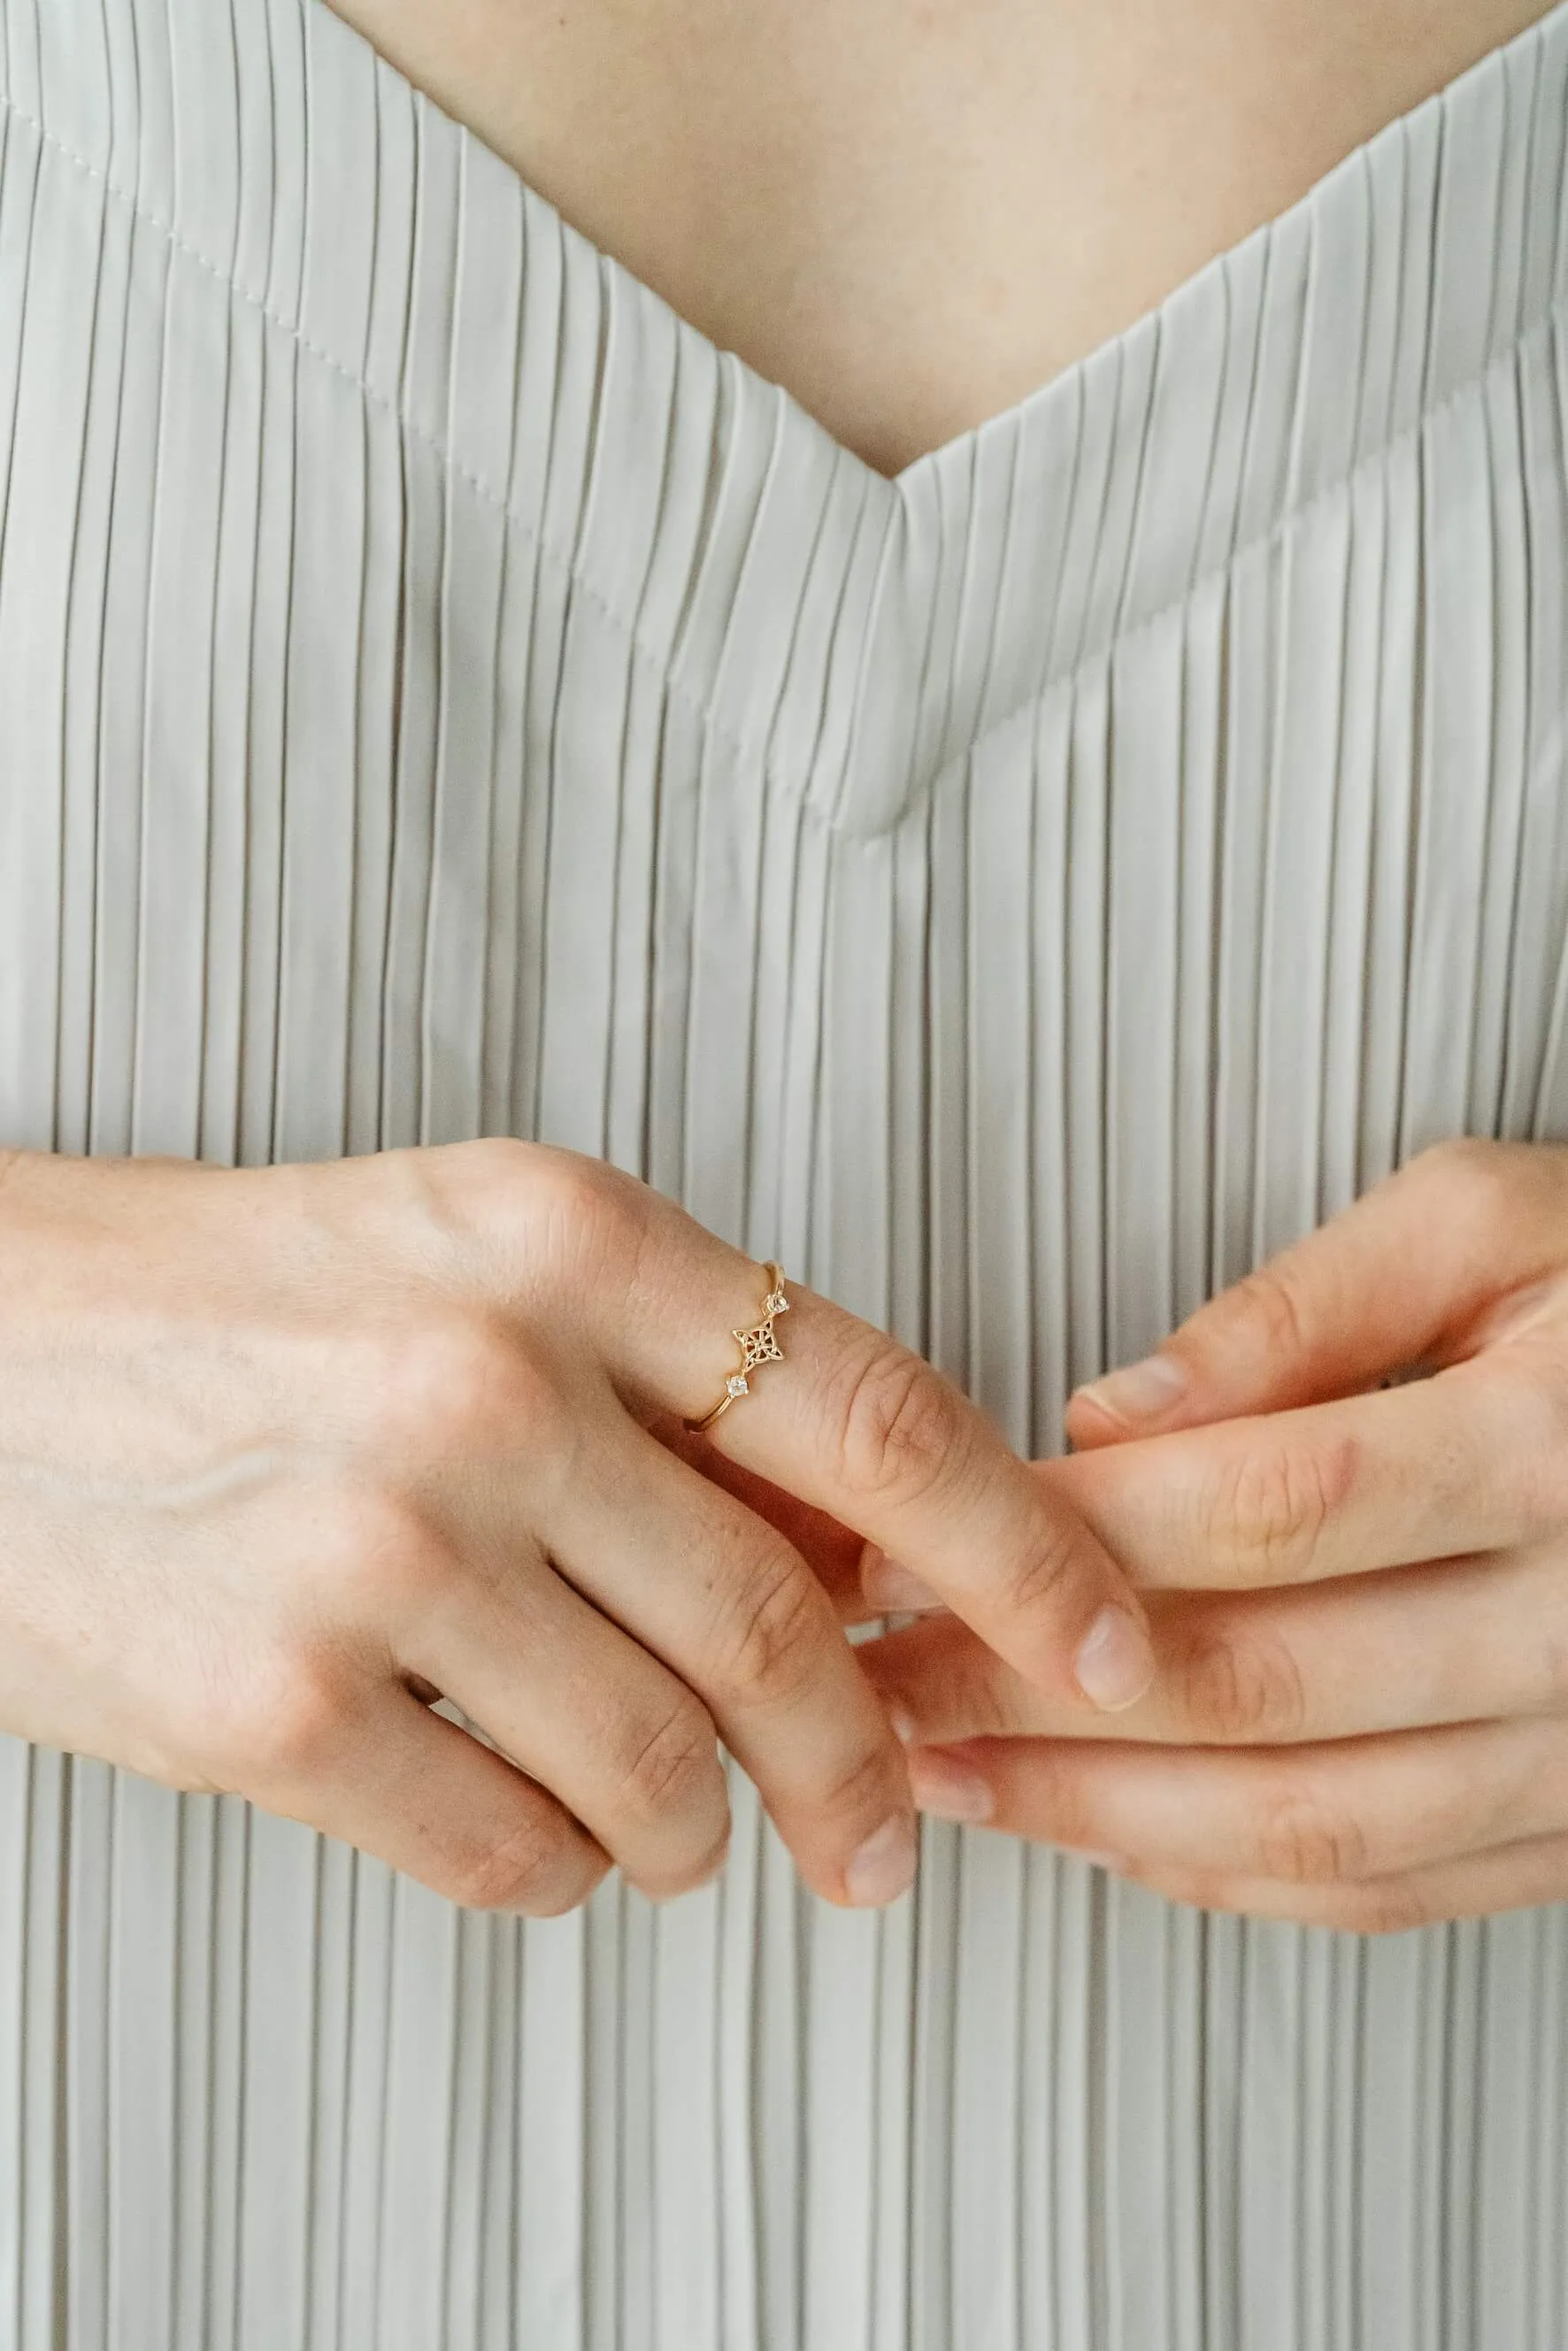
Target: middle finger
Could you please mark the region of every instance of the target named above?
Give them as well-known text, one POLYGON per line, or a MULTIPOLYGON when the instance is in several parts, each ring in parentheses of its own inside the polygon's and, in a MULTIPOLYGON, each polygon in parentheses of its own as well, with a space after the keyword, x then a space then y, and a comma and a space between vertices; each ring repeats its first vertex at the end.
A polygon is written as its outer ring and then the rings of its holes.
POLYGON ((1155 1687, 1131 1708, 1097 1725, 1024 1680, 953 1617, 936 1615, 860 1647, 864 1669, 914 1739, 926 1744, 979 1736, 1039 1736, 1212 1745, 1274 1745, 1346 1739, 1377 1732, 1549 1712, 1568 1708, 1568 1560, 1561 1544, 1272 1591, 1158 1593, 1150 1611, 1163 1667, 1155 1687))

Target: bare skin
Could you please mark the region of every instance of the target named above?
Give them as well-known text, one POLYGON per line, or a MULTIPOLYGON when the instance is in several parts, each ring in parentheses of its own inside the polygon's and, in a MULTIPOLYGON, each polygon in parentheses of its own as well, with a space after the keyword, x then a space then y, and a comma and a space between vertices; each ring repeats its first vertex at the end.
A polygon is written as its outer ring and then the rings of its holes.
MULTIPOLYGON (((904 1721, 917 1799, 925 1810, 1077 1847, 1175 1900, 1368 1933, 1563 1900, 1568 1892, 1568 1148, 1462 1140, 1432 1149, 1191 1317, 1152 1358, 1078 1392, 1067 1414, 1075 1458, 1039 1466, 1042 1483, 1084 1517, 1148 1592, 1162 1661, 1158 1687, 1088 1740, 945 1612, 858 1653, 904 1721)), ((866 1594, 876 1608, 923 1605, 917 1584, 883 1563, 866 1594)))
POLYGON ((895 1343, 791 1284, 784 1357, 707 1436, 688 1434, 735 1371, 734 1328, 755 1321, 768 1287, 758 1269, 632 1178, 569 1152, 495 1140, 307 1166, 231 1172, 168 1159, 87 1161, 0 1153, 0 1729, 131 1767, 176 1787, 232 1790, 354 1843, 468 1904, 550 1913, 581 1901, 612 1859, 655 1896, 700 1883, 721 1861, 729 1823, 717 1740, 747 1769, 814 1890, 851 1905, 894 1899, 915 1871, 914 1816, 903 1755, 834 1613, 870 1541, 899 1548, 1001 1654, 1086 1704, 1132 1701, 1154 1668, 1139 1611, 1097 1539, 1047 1496, 973 1405, 895 1343), (489 1735, 494 1750, 430 1708, 441 1696, 489 1735))
MULTIPOLYGON (((1302 1702, 1284 1728, 1262 1705, 1253 1732, 1270 1746, 1395 1733, 1426 1742, 1383 1778, 1240 1779, 1187 1757, 1186 1844, 1118 1761, 1151 1740, 1213 1738, 1212 1719, 1157 1692, 1143 1610, 1117 1561, 1151 1589, 1180 1562, 1159 1509, 1210 1481, 1187 1519, 1232 1583, 1343 1583, 1347 1567, 1414 1569, 1411 1654, 1430 1658, 1451 1553, 1506 1555, 1532 1638, 1562 1556, 1563 1154, 1447 1157, 1176 1342, 1194 1367, 1185 1405, 1130 1423, 1112 1389, 1075 1408, 1084 1463, 1031 1474, 955 1389, 880 1334, 796 1289, 787 1363, 706 1445, 684 1435, 735 1362, 726 1333, 758 1308, 756 1268, 631 1179, 565 1153, 492 1142, 310 1167, 241 1171, 0 1154, 0 1729, 123 1762, 178 1786, 233 1789, 362 1845, 461 1900, 544 1912, 580 1902, 613 1858, 650 1893, 675 1893, 716 1867, 728 1825, 718 1739, 748 1768, 810 1886, 841 1903, 892 1899, 914 1870, 911 1784, 888 1707, 917 1744, 1009 1730, 1002 1787, 915 1754, 920 1801, 1032 1834, 1160 1851, 1168 1892, 1368 1924, 1560 1896, 1568 1879, 1560 1669, 1531 1677, 1511 1635, 1491 1678, 1320 1691, 1311 1652, 1370 1650, 1365 1624, 1251 1621, 1302 1702), (1375 1479, 1281 1529, 1237 1496, 1314 1496, 1314 1410, 1446 1332, 1458 1334, 1413 1458, 1469 1471, 1437 1558, 1387 1537, 1375 1479), (876 1584, 883 1552, 950 1615, 852 1656, 837 1619, 900 1597, 876 1584), (1297 1352, 1246 1344, 1248 1311, 1292 1283, 1297 1352), (1348 1291, 1367 1313, 1352 1354, 1314 1336, 1348 1291), (1529 1332, 1499 1342, 1485 1315, 1533 1283, 1529 1332), (1458 1396, 1460 1422, 1497 1430, 1491 1461, 1470 1461, 1443 1416, 1458 1396), (1510 1737, 1437 1753, 1434 1731, 1498 1719, 1510 1737), (430 1709, 437 1693, 452 1698, 494 1748, 430 1709), (1054 1753, 1071 1737, 1088 1761, 1070 1787, 1054 1753), (1553 1728, 1524 1754, 1512 1728, 1544 1714, 1553 1728), (1457 1267, 1427 1233, 1472 1236, 1457 1267), (1283 1790, 1289 1839, 1266 1836, 1283 1790)), ((1066 6, 1043 25, 1015 0, 915 13, 692 0, 685 12, 549 16, 531 0, 353 0, 360 19, 411 70, 696 324, 782 381, 871 461, 892 469, 1020 395, 1291 195, 1347 145, 1533 13, 1493 1, 1421 12, 1289 5, 1066 6)), ((1371 1465, 1397 1413, 1356 1402, 1345 1431, 1371 1465)), ((1207 1627, 1210 1692, 1234 1686, 1223 1620, 1207 1627)))
POLYGON ((1547 11, 1544 0, 356 0, 331 1, 388 58, 510 162, 570 219, 714 340, 786 388, 841 441, 888 474, 1018 400, 1137 318, 1212 256, 1287 206, 1350 149, 1547 11))

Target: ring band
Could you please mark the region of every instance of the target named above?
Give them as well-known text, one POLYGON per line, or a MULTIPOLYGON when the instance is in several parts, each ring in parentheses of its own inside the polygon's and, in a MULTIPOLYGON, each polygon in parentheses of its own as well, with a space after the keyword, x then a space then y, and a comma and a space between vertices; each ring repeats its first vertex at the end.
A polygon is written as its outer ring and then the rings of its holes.
POLYGON ((768 1261, 766 1268, 769 1286, 761 1320, 749 1329, 734 1329, 732 1334, 741 1347, 741 1367, 727 1379, 724 1394, 716 1405, 703 1416, 684 1422, 687 1430, 696 1434, 707 1429, 742 1395, 749 1392, 749 1374, 765 1362, 784 1360, 773 1327, 775 1316, 788 1311, 789 1302, 784 1293, 784 1275, 777 1261, 768 1261))

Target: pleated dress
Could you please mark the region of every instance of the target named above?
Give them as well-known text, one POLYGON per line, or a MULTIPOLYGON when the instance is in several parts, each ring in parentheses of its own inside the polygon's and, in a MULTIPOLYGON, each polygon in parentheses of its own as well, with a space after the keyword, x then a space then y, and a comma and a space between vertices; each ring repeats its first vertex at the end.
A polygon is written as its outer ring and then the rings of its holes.
MULTIPOLYGON (((598 250, 314 0, 0 0, 0 1135, 12 1145, 261 1164, 510 1132, 606 1155, 935 1358, 1027 1449, 1056 1450, 1064 1396, 1431 1140, 1457 1133, 1568 1138, 1568 6, 1385 131, 1146 318, 1014 407, 884 479, 598 250)), ((295 1824, 0 1740, 0 2345, 4 2351, 1560 2351, 1568 2335, 1568 1938, 1555 1908, 1375 1941, 1183 1911, 1042 1848, 929 1823, 917 1892, 884 1916, 841 1914, 807 1897, 744 1783, 723 1881, 659 1910, 611 1879, 581 1914, 533 1925, 465 1913, 295 1824)))

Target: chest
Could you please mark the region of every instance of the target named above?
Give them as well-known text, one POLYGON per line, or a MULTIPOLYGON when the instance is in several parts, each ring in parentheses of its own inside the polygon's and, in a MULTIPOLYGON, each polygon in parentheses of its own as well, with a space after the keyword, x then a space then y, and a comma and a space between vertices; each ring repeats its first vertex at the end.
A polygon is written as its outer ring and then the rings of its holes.
POLYGON ((374 45, 704 333, 787 388, 841 441, 888 474, 1009 404, 1142 315, 1211 256, 1281 210, 1347 151, 1542 10, 1542 0, 333 0, 374 45))

